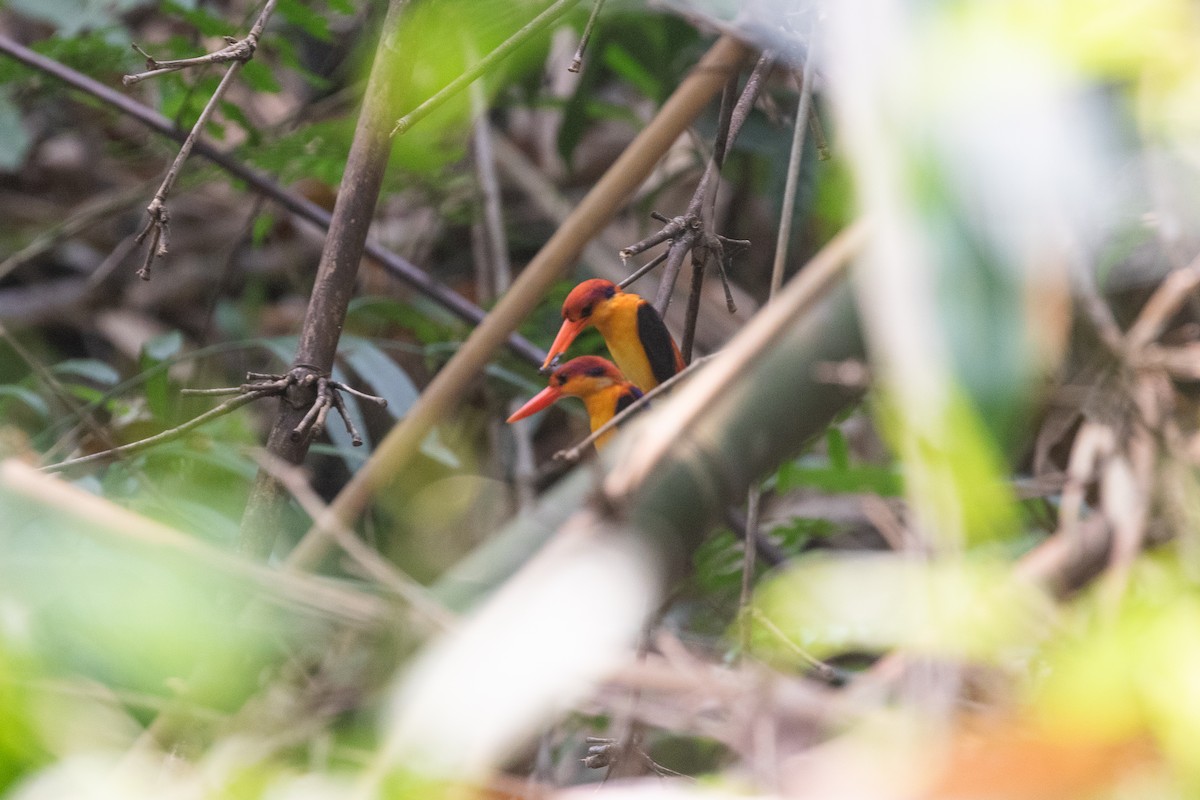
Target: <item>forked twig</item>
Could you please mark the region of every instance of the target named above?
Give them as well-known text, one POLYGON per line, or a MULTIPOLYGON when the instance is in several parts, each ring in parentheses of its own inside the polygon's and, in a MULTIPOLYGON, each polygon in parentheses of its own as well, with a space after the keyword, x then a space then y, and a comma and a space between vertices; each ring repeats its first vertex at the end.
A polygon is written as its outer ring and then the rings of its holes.
POLYGON ((127 86, 147 78, 203 64, 232 62, 198 117, 158 190, 145 210, 150 218, 135 239, 139 246, 149 237, 150 243, 144 262, 136 274, 144 280, 149 280, 151 268, 155 259, 165 257, 169 249, 170 215, 165 203, 195 143, 220 101, 242 67, 253 56, 260 38, 278 0, 268 0, 245 39, 230 42, 229 46, 217 52, 196 58, 162 62, 156 61, 135 44, 134 49, 146 56, 149 68, 148 72, 124 76, 123 81, 127 86))

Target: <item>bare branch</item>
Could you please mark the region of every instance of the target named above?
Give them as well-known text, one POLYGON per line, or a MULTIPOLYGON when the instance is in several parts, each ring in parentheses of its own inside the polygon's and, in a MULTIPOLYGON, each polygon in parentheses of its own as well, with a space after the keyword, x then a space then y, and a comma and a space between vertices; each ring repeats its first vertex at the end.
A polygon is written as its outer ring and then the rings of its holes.
POLYGON ((593 7, 581 36, 580 41, 571 63, 568 67, 568 71, 577 73, 581 70, 583 56, 586 48, 590 40, 594 25, 605 0, 594 0, 593 7))

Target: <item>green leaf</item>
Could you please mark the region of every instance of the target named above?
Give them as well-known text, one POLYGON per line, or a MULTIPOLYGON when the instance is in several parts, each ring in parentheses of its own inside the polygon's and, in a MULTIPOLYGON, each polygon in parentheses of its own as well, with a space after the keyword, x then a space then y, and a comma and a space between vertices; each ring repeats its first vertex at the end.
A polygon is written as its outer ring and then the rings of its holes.
POLYGON ((604 63, 618 75, 633 86, 641 93, 649 98, 658 98, 663 81, 647 69, 645 65, 626 49, 617 42, 610 42, 603 52, 604 63))
POLYGON ((988 660, 999 658, 1013 649, 1033 645, 1042 629, 1043 599, 1035 586, 1014 578, 1007 561, 924 563, 899 555, 814 555, 798 560, 765 582, 755 597, 756 612, 771 623, 755 627, 756 651, 789 660, 798 648, 821 659, 849 652, 880 652, 896 648, 932 655, 988 660))
POLYGON ((105 362, 93 359, 68 359, 51 367, 51 372, 56 374, 77 377, 104 386, 110 387, 116 384, 120 378, 119 373, 111 366, 105 362))
POLYGON ((340 355, 342 359, 359 377, 365 386, 355 388, 382 396, 388 402, 387 409, 392 417, 397 419, 403 416, 417 399, 419 392, 409 376, 385 353, 368 340, 345 335, 340 355))
POLYGON ((830 427, 827 431, 826 435, 827 451, 831 467, 838 471, 846 471, 850 469, 849 448, 845 437, 841 430, 835 427, 830 427))
POLYGON ((903 474, 893 468, 864 465, 844 468, 803 466, 798 463, 788 463, 780 468, 777 481, 777 490, 782 491, 803 487, 813 488, 836 493, 874 493, 885 496, 898 496, 904 492, 903 474))
POLYGON ((245 64, 241 72, 240 76, 250 88, 256 91, 273 94, 281 92, 281 87, 270 68, 260 61, 252 60, 245 64))
POLYGON ((36 393, 24 387, 16 385, 2 385, 0 389, 0 397, 7 397, 18 401, 27 406, 45 421, 50 415, 49 408, 44 400, 36 393))
POLYGON ((12 100, 11 91, 0 91, 0 172, 16 172, 23 163, 31 145, 31 139, 23 124, 21 112, 12 100))
POLYGON ((308 5, 297 0, 279 0, 277 10, 280 16, 289 23, 313 38, 325 42, 331 41, 332 37, 325 17, 308 5))
POLYGON ((142 371, 151 371, 146 381, 144 390, 151 412, 160 419, 167 417, 170 409, 170 384, 167 370, 154 368, 177 355, 182 348, 183 340, 182 333, 176 330, 153 337, 144 344, 139 360, 139 366, 142 371))

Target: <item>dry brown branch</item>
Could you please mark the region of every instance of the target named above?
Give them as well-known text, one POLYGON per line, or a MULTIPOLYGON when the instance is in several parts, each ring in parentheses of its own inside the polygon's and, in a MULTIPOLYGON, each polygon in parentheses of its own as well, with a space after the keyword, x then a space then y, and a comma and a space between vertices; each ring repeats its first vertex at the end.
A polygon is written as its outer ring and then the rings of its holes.
MULTIPOLYGON (((310 419, 315 425, 323 412, 317 406, 319 380, 331 373, 350 301, 356 289, 356 278, 392 147, 386 127, 395 116, 405 81, 396 71, 414 69, 407 52, 398 54, 391 45, 408 0, 390 0, 347 159, 291 369, 317 377, 318 381, 300 384, 308 391, 290 393, 281 401, 266 444, 270 454, 295 465, 307 455, 310 439, 295 432, 304 430, 310 419), (316 417, 310 417, 309 408, 317 408, 316 417)), ((238 544, 239 551, 264 559, 271 553, 280 524, 282 494, 276 480, 260 469, 243 516, 238 544)))
POLYGON ((703 247, 714 252, 720 260, 720 239, 714 237, 708 229, 713 220, 705 220, 703 216, 708 207, 710 193, 715 193, 715 184, 729 143, 735 140, 774 65, 774 57, 769 53, 763 53, 747 81, 735 107, 731 108, 727 135, 719 140, 684 215, 680 219, 680 232, 669 236, 671 243, 663 273, 653 304, 660 314, 665 314, 684 258, 695 249, 703 247))

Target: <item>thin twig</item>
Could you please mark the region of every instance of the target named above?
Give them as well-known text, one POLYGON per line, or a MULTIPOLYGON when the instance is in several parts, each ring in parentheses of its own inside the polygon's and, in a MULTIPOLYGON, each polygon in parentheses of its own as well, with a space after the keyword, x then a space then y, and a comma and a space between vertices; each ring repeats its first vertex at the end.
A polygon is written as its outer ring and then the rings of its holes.
POLYGON ((617 285, 623 289, 635 282, 667 259, 669 253, 664 251, 641 267, 621 280, 617 285))
POLYGON ((508 57, 512 52, 573 7, 580 0, 557 0, 478 62, 441 90, 399 119, 389 135, 394 136, 404 133, 419 121, 435 110, 498 63, 508 57))
POLYGON ((56 472, 82 465, 131 455, 161 444, 176 440, 213 419, 229 413, 242 406, 261 398, 278 393, 270 390, 261 390, 246 393, 230 399, 210 410, 178 426, 166 430, 147 438, 88 455, 66 460, 42 467, 45 472, 56 472))
POLYGON ((789 248, 799 178, 812 95, 812 85, 815 74, 815 39, 810 39, 810 45, 803 70, 785 186, 782 209, 770 284, 770 294, 774 295, 782 286, 784 269, 789 248))
POLYGON ((742 576, 739 600, 740 640, 740 650, 743 657, 750 653, 751 628, 748 616, 750 607, 757 550, 756 543, 759 531, 759 526, 761 495, 761 487, 755 483, 748 492, 743 554, 742 576))
POLYGON ((273 11, 278 0, 267 0, 255 23, 245 38, 216 53, 197 58, 163 63, 180 65, 161 69, 162 64, 146 56, 151 65, 151 71, 140 76, 128 75, 124 78, 126 85, 150 76, 203 63, 233 62, 202 110, 146 211, 150 219, 135 239, 139 245, 150 235, 151 243, 144 262, 137 275, 148 281, 153 260, 167 256, 170 218, 166 201, 201 132, 224 95, 245 63, 252 58, 263 30, 273 11))
POLYGON ((846 671, 818 659, 798 644, 775 624, 766 614, 756 607, 750 606, 748 610, 756 622, 762 625, 794 654, 816 671, 819 677, 826 681, 839 683, 845 681, 847 677, 846 671))
POLYGON ((604 3, 604 0, 594 0, 593 7, 581 36, 580 41, 571 63, 568 67, 568 72, 578 73, 581 68, 583 56, 592 34, 593 28, 599 13, 604 3))

